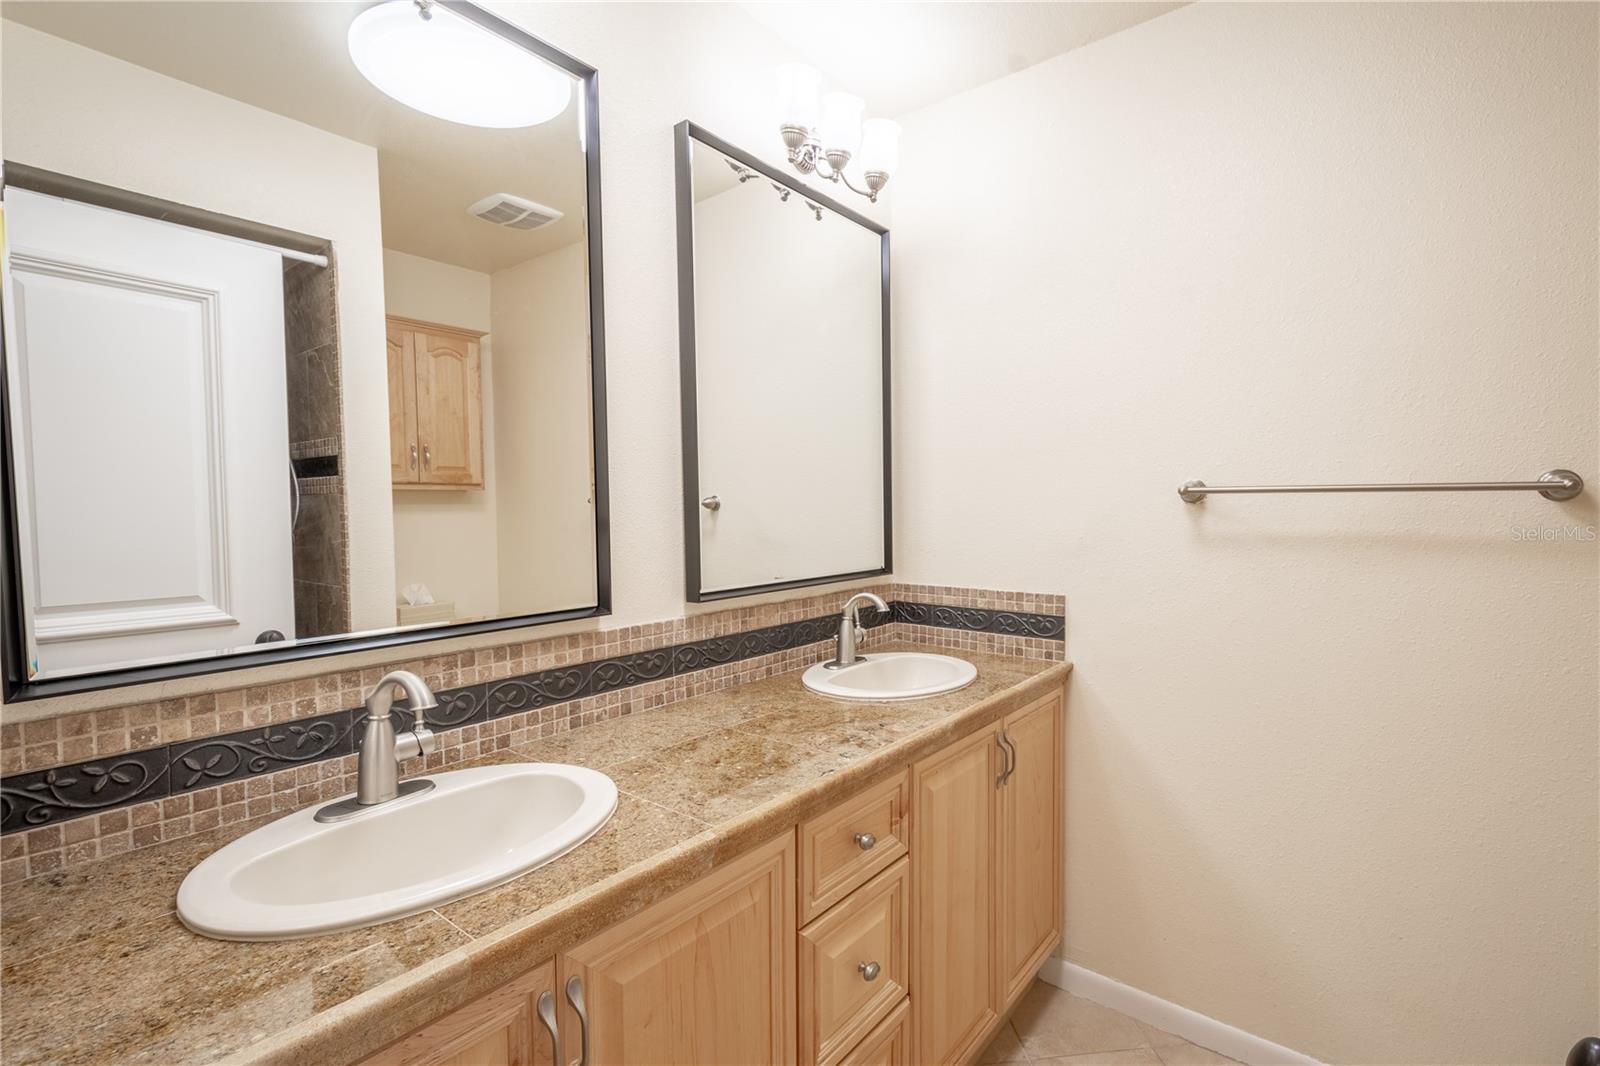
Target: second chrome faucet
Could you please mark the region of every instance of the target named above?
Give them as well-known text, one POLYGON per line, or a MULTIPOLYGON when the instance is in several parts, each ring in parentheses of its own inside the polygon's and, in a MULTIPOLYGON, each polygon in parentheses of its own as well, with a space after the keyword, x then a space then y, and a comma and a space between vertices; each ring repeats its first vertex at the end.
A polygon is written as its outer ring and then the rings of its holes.
POLYGON ((828 668, 837 669, 853 665, 864 658, 857 653, 858 645, 864 640, 866 631, 859 617, 860 605, 864 602, 871 603, 879 612, 887 613, 890 607, 879 595, 868 592, 854 594, 843 606, 839 623, 835 658, 825 664, 828 668))

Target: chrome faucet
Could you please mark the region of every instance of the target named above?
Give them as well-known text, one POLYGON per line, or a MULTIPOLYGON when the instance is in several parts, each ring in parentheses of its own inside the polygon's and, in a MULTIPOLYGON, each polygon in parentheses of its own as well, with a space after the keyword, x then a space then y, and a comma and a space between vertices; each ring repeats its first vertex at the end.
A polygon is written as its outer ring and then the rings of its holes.
POLYGON ((859 619, 859 610, 861 602, 870 602, 881 612, 889 612, 888 604, 878 595, 868 592, 862 592, 854 595, 845 603, 841 613, 837 637, 836 656, 824 666, 835 669, 853 665, 865 657, 857 654, 857 647, 865 639, 865 629, 859 619))
POLYGON ((438 706, 437 699, 429 687, 413 672, 396 670, 383 676, 365 702, 366 716, 361 722, 355 797, 326 806, 316 813, 315 820, 321 822, 339 821, 400 798, 433 789, 432 780, 415 779, 399 784, 399 762, 433 753, 437 748, 437 736, 426 726, 425 712, 438 706), (396 696, 404 695, 406 708, 414 714, 411 729, 398 733, 393 725, 392 712, 396 696))

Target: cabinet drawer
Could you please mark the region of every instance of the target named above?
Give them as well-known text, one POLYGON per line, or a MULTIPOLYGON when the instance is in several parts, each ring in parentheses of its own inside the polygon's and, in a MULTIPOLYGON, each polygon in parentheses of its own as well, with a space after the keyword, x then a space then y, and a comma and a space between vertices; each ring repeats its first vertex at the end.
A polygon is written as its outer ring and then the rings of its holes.
POLYGON ((911 1012, 909 1000, 905 1000, 840 1062, 840 1066, 910 1066, 910 1018, 911 1012))
POLYGON ((908 987, 909 961, 907 941, 908 862, 902 859, 800 932, 800 1062, 809 1066, 834 1066, 905 999, 908 987))
POLYGON ((907 774, 901 774, 868 789, 799 827, 800 858, 800 920, 802 924, 816 917, 906 854, 906 813, 909 808, 907 774))

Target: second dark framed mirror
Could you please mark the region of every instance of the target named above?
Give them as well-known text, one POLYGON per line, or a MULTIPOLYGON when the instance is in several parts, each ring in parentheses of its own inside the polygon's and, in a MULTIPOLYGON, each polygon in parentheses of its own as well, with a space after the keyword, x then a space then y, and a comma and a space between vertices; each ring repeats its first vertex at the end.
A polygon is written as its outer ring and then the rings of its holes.
POLYGON ((697 602, 888 573, 892 564, 889 232, 882 225, 803 185, 691 122, 675 129, 686 597, 697 602))

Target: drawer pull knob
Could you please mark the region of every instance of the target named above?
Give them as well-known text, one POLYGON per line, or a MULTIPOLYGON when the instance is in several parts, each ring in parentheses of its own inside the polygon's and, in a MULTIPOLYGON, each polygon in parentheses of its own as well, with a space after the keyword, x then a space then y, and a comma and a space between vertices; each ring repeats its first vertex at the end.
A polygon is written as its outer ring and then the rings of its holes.
POLYGON ((875 836, 870 833, 857 833, 853 838, 862 851, 866 851, 871 850, 877 843, 875 836))
POLYGON ((881 971, 880 964, 875 961, 860 964, 858 968, 865 980, 870 982, 876 979, 879 975, 881 971))

